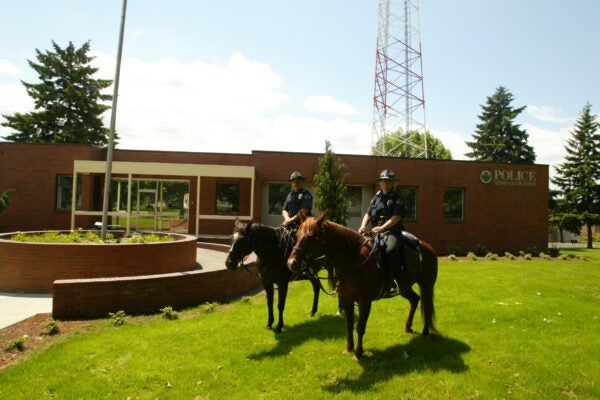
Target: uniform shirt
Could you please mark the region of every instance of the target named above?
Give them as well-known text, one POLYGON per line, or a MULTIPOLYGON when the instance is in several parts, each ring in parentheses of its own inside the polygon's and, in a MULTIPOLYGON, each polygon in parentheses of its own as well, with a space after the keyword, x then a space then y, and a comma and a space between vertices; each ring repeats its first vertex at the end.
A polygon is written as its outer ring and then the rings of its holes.
MULTIPOLYGON (((384 194, 383 191, 378 191, 371 201, 367 210, 367 214, 371 215, 371 223, 373 227, 380 226, 389 220, 394 215, 404 216, 404 203, 402 198, 396 191, 392 190, 387 193, 389 194, 384 194)), ((393 230, 402 230, 403 228, 402 223, 400 222, 390 229, 393 230)))
POLYGON ((313 199, 311 193, 303 188, 298 192, 291 191, 287 196, 284 202, 282 209, 287 211, 290 218, 295 216, 300 210, 306 208, 311 212, 313 199))

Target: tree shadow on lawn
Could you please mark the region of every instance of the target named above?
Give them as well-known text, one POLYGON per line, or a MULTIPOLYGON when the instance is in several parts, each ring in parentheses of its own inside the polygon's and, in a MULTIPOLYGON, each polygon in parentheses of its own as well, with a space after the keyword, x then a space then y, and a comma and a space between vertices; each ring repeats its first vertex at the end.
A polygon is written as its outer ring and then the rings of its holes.
POLYGON ((382 381, 389 380, 396 376, 405 375, 413 372, 432 371, 448 371, 454 373, 466 372, 468 368, 463 359, 463 354, 468 353, 471 349, 467 344, 458 340, 435 334, 424 337, 415 335, 408 343, 395 345, 382 350, 377 349, 366 351, 362 358, 358 361, 362 368, 362 373, 357 378, 338 378, 327 377, 323 379, 328 383, 323 385, 323 389, 332 393, 339 393, 343 391, 349 391, 357 393, 371 390, 374 385, 382 381))

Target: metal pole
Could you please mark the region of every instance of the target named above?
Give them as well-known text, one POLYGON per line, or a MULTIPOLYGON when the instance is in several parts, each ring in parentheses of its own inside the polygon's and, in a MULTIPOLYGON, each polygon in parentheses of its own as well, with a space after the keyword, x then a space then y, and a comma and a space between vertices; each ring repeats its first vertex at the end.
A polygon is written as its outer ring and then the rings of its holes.
POLYGON ((121 21, 119 39, 114 86, 114 87, 109 136, 109 141, 107 155, 105 178, 103 205, 102 222, 101 239, 106 241, 106 236, 108 216, 109 198, 112 169, 116 116, 120 70, 122 50, 124 31, 127 0, 123 0, 121 21))

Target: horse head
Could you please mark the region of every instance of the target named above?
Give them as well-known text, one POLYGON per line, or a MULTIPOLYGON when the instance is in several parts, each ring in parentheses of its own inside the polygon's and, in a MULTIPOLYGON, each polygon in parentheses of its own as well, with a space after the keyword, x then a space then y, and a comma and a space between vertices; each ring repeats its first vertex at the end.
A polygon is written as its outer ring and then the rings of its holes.
POLYGON ((322 240, 323 224, 327 221, 324 213, 317 218, 313 217, 303 217, 302 222, 298 229, 296 237, 296 243, 287 261, 288 268, 293 272, 297 272, 304 265, 306 265, 305 261, 311 261, 325 254, 325 248, 322 240))
POLYGON ((247 224, 242 223, 238 218, 236 218, 232 238, 232 243, 225 261, 225 264, 228 269, 233 270, 237 268, 242 262, 245 257, 253 251, 250 235, 251 229, 253 222, 251 221, 247 224))

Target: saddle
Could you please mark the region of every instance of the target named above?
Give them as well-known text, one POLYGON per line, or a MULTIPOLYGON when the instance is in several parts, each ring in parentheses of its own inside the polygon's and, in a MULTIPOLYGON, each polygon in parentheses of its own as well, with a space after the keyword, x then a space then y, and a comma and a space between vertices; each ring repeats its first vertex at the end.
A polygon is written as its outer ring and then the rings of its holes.
MULTIPOLYGON (((422 256, 420 244, 420 240, 413 234, 402 230, 402 239, 401 244, 402 248, 400 250, 403 262, 403 266, 411 273, 417 273, 421 271, 422 267, 422 256)), ((375 255, 380 269, 383 269, 387 264, 384 259, 384 252, 382 251, 386 245, 382 235, 376 235, 373 239, 373 247, 370 256, 375 255)))
POLYGON ((417 273, 421 271, 422 267, 422 262, 423 260, 421 251, 420 240, 414 235, 408 232, 404 231, 402 233, 402 249, 404 264, 408 271, 412 273, 417 273))

